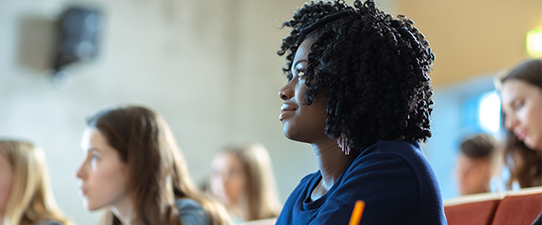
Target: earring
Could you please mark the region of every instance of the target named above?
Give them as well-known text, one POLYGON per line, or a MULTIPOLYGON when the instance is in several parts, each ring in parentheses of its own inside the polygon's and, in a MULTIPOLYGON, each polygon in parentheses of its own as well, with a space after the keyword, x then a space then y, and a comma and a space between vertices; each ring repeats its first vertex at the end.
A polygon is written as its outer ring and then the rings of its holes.
POLYGON ((349 155, 350 152, 350 148, 348 144, 348 139, 344 133, 337 139, 337 143, 340 148, 341 148, 345 155, 349 155))

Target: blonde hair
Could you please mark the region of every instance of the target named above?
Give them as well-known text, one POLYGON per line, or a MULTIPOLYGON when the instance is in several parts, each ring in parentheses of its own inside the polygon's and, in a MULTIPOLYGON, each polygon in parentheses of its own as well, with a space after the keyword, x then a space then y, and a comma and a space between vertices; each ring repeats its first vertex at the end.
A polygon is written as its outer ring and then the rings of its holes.
POLYGON ((246 182, 247 207, 247 220, 256 220, 277 217, 280 212, 281 205, 279 201, 270 157, 267 150, 263 145, 256 143, 245 143, 243 144, 226 146, 222 153, 234 155, 241 161, 246 182))
POLYGON ((8 201, 5 215, 9 225, 24 225, 42 221, 55 221, 60 222, 65 225, 72 225, 71 221, 64 217, 62 212, 57 205, 52 192, 50 182, 46 160, 43 150, 26 141, 4 140, 0 140, 0 153, 6 157, 13 170, 13 187, 8 201))

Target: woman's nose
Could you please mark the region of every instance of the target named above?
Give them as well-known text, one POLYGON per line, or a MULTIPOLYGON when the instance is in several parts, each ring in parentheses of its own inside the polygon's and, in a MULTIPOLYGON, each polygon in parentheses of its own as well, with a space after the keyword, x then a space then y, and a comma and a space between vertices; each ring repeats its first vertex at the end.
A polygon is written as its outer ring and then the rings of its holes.
POLYGON ((506 114, 505 119, 505 125, 507 129, 513 131, 518 122, 518 121, 515 116, 511 113, 510 114, 506 114))
POLYGON ((292 98, 294 94, 293 88, 290 86, 291 82, 288 82, 285 86, 280 89, 278 94, 279 96, 282 100, 286 100, 292 98))
POLYGON ((81 179, 85 179, 86 175, 86 173, 84 171, 84 162, 78 169, 76 173, 76 177, 81 179))

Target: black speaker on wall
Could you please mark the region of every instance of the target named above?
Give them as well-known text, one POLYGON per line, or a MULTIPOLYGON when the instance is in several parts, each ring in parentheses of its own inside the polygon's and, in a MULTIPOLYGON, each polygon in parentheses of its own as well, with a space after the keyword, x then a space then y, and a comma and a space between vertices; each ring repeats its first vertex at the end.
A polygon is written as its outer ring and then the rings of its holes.
POLYGON ((103 26, 103 19, 101 13, 96 9, 80 7, 70 7, 62 15, 59 21, 59 33, 54 68, 57 73, 67 65, 80 60, 89 60, 96 57, 98 52, 98 38, 103 26))

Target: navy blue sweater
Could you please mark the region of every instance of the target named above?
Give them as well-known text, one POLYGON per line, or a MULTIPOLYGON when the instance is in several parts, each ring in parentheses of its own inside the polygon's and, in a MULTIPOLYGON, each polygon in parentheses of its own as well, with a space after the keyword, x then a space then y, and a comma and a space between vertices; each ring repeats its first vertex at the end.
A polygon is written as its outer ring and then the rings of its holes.
POLYGON ((303 178, 299 184, 290 195, 277 220, 276 224, 280 225, 291 224, 302 225, 309 224, 313 225, 322 224, 348 224, 355 202, 362 199, 365 203, 365 209, 360 222, 361 225, 383 225, 400 224, 435 225, 446 224, 441 197, 436 178, 418 143, 413 141, 379 141, 373 145, 362 151, 353 162, 349 165, 327 193, 315 201, 310 200, 311 192, 321 179, 320 171, 310 174, 303 178))

